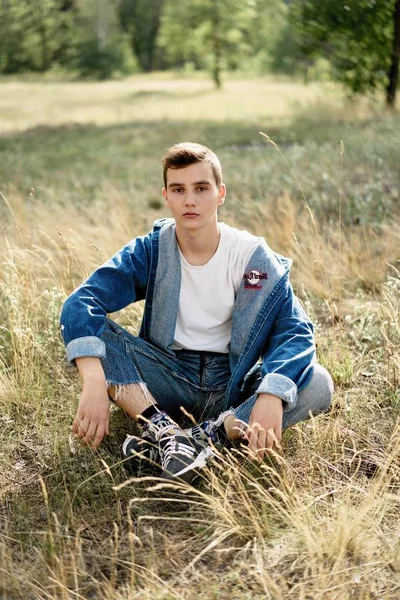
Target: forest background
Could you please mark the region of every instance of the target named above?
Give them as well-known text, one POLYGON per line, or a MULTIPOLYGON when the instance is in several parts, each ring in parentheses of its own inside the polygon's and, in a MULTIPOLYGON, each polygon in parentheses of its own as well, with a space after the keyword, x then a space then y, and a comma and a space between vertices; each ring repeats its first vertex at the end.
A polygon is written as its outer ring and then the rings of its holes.
POLYGON ((340 0, 322 0, 318 3, 309 0, 180 0, 74 0, 0 0, 0 73, 47 72, 73 72, 81 76, 95 76, 104 79, 136 72, 182 69, 187 73, 209 69, 218 88, 223 70, 259 74, 271 73, 303 74, 305 78, 339 78, 352 92, 360 93, 385 87, 389 106, 394 106, 400 53, 400 9, 397 0, 352 0, 345 4, 340 0))
MULTIPOLYGON (((255 600, 397 600, 400 596, 400 170, 400 119, 396 97, 400 48, 400 0, 99 0, 0 0, 0 598, 6 600, 255 600), (81 388, 76 370, 67 363, 59 329, 60 309, 66 297, 97 266, 135 236, 149 231, 155 219, 165 216, 160 159, 166 147, 183 140, 198 141, 212 147, 221 159, 228 194, 219 219, 265 237, 272 249, 292 258, 291 282, 315 324, 318 358, 334 378, 335 392, 330 412, 283 432, 282 448, 259 465, 249 460, 244 448, 220 453, 194 487, 161 485, 160 480, 140 477, 129 481, 120 459, 120 445, 134 426, 123 412, 112 406, 110 434, 97 451, 81 446, 69 435, 81 388)), ((138 332, 143 307, 139 302, 112 316, 132 333, 138 332)))

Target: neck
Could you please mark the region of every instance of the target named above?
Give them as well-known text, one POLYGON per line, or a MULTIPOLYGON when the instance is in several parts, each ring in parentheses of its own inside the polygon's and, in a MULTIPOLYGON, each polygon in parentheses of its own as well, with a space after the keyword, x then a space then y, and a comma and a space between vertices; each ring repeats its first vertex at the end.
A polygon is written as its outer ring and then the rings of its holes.
POLYGON ((204 228, 196 231, 188 231, 177 226, 176 231, 176 236, 181 251, 188 263, 196 266, 200 266, 207 263, 215 253, 218 248, 220 235, 217 220, 206 230, 204 228))

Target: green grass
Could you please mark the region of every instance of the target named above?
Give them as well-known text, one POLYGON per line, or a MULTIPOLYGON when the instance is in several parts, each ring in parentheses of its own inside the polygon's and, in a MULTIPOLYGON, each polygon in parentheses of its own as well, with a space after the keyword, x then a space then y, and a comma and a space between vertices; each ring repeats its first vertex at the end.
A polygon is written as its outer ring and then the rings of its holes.
MULTIPOLYGON (((365 101, 350 106, 335 87, 259 79, 232 79, 217 93, 206 80, 157 75, 107 83, 1 79, 0 198, 0 495, 0 597, 10 599, 176 600, 234 600, 257 599, 355 600, 397 599, 400 582, 400 554, 398 520, 400 468, 399 426, 400 338, 399 265, 400 231, 398 205, 400 147, 398 114, 379 114, 375 106, 365 101), (336 389, 332 412, 284 432, 284 452, 259 466, 251 463, 246 456, 223 454, 194 490, 157 488, 157 481, 127 481, 118 450, 132 423, 121 411, 113 407, 111 433, 97 452, 81 447, 68 437, 81 387, 75 370, 66 365, 57 323, 63 299, 92 269, 133 236, 146 232, 165 209, 159 204, 161 183, 160 157, 167 146, 184 138, 209 144, 221 158, 229 194, 220 219, 265 236, 271 247, 294 258, 291 281, 315 321, 319 358, 334 377, 336 389), (339 230, 340 139, 344 142, 342 226, 339 230), (258 134, 265 131, 279 146, 295 173, 295 179, 278 151, 258 134), (301 182, 316 227, 297 184, 301 182)), ((141 307, 127 307, 116 318, 137 332, 141 307)))
MULTIPOLYGON (((345 143, 344 176, 344 222, 349 224, 378 222, 398 212, 400 180, 399 172, 400 144, 397 134, 399 116, 377 114, 374 110, 346 104, 335 88, 314 85, 309 88, 291 83, 274 83, 269 80, 229 81, 222 92, 214 91, 206 80, 146 79, 142 77, 124 82, 102 83, 3 83, 2 104, 16 114, 0 121, 5 131, 0 140, 0 177, 3 193, 15 188, 29 202, 44 201, 51 205, 86 204, 105 199, 109 183, 129 198, 128 203, 144 208, 158 196, 161 185, 160 158, 165 148, 182 139, 195 140, 212 146, 221 157, 228 189, 228 202, 243 221, 243 203, 252 202, 264 203, 268 199, 278 197, 285 188, 293 198, 301 199, 298 186, 279 155, 258 133, 263 130, 281 147, 299 179, 313 211, 333 220, 337 220, 339 152, 340 140, 345 143), (32 187, 35 191, 34 197, 28 195, 32 187)), ((3 219, 8 218, 3 208, 3 219)))

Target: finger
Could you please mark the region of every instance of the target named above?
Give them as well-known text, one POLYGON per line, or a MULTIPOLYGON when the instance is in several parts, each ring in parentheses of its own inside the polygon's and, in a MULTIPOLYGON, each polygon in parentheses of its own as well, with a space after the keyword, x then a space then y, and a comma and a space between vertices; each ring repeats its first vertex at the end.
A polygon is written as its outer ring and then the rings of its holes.
POLYGON ((275 447, 280 447, 280 436, 278 431, 279 438, 276 432, 274 429, 269 429, 268 432, 267 442, 267 446, 269 450, 273 449, 275 447))
POLYGON ((75 433, 77 433, 79 429, 79 427, 83 420, 83 415, 77 413, 73 422, 72 428, 72 432, 75 433))
POLYGON ((236 419, 236 425, 233 426, 233 431, 237 431, 239 435, 239 438, 243 440, 247 440, 247 432, 249 429, 249 425, 245 422, 238 419, 236 419))
POLYGON ((266 454, 267 434, 266 430, 262 427, 260 426, 259 430, 257 455, 260 460, 262 460, 266 454))
POLYGON ((259 430, 260 426, 258 423, 254 423, 251 427, 251 429, 249 437, 249 449, 254 456, 257 457, 258 444, 259 430))
POLYGON ((248 442, 249 450, 253 451, 255 446, 257 435, 255 431, 255 425, 253 424, 249 424, 249 427, 245 435, 248 442))
POLYGON ((266 442, 267 446, 267 449, 272 449, 274 445, 276 438, 274 430, 272 428, 267 431, 267 438, 266 442))
POLYGON ((85 436, 88 429, 89 425, 88 419, 84 419, 79 422, 78 427, 76 434, 76 437, 80 439, 84 437, 85 436))
POLYGON ((83 439, 83 443, 88 444, 90 443, 95 436, 96 434, 97 427, 97 423, 93 422, 95 423, 91 422, 86 434, 83 439))
POLYGON ((96 449, 101 443, 104 437, 105 433, 105 428, 101 426, 98 426, 96 432, 92 445, 93 449, 96 449))

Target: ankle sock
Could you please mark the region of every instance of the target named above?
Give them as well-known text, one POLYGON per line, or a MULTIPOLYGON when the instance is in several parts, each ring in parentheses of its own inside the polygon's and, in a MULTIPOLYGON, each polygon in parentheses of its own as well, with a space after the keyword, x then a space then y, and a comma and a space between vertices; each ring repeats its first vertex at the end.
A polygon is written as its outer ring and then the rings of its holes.
POLYGON ((227 411, 221 414, 217 419, 213 420, 208 420, 204 421, 193 427, 189 430, 194 437, 200 437, 204 435, 210 439, 215 444, 220 444, 224 446, 229 445, 233 442, 227 435, 224 423, 226 416, 230 413, 227 411))
POLYGON ((147 420, 148 420, 155 415, 161 412, 157 404, 153 404, 147 408, 141 413, 141 417, 142 417, 147 420))
POLYGON ((218 426, 215 432, 216 434, 216 436, 219 442, 225 444, 229 439, 226 433, 226 432, 224 424, 223 422, 222 424, 218 426))
POLYGON ((182 432, 175 422, 165 411, 158 410, 156 408, 150 407, 144 411, 141 416, 147 419, 142 428, 151 434, 156 442, 166 435, 170 435, 182 432), (150 408, 154 408, 154 410, 150 412, 150 408))

